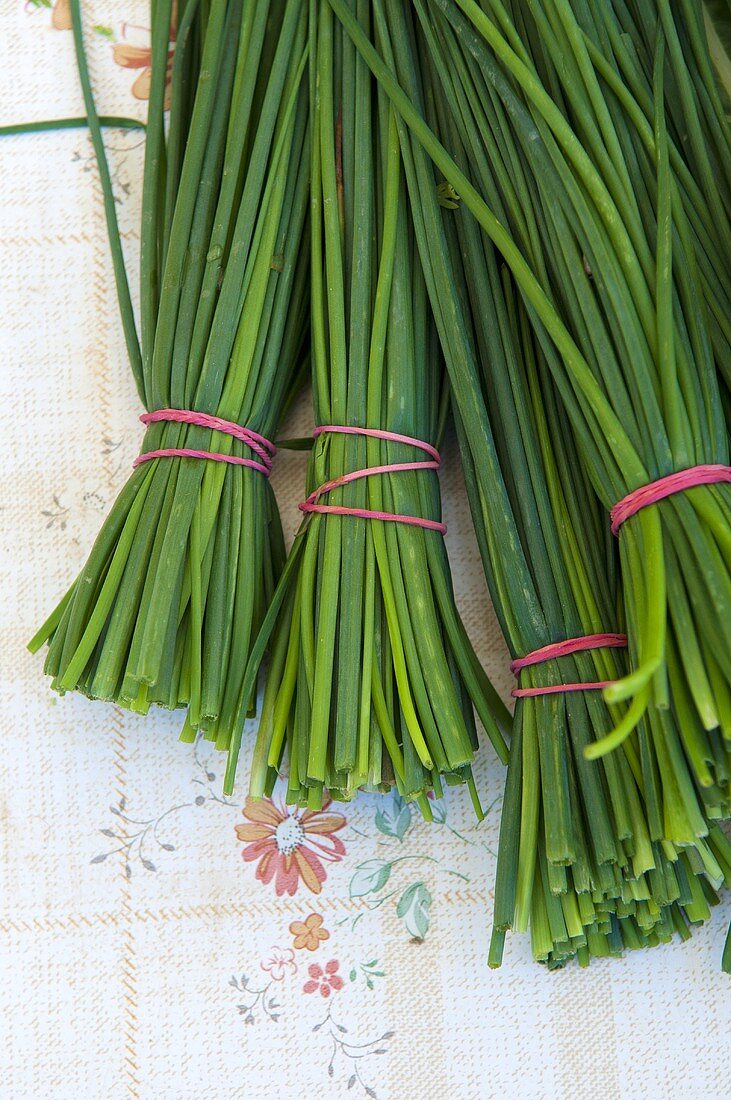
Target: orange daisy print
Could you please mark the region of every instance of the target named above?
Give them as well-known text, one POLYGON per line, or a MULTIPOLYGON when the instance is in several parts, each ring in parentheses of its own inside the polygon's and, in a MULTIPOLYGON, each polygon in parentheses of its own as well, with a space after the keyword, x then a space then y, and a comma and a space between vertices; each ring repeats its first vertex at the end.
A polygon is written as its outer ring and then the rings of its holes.
MULTIPOLYGON (((149 100, 152 72, 152 54, 149 31, 145 28, 125 23, 121 31, 123 41, 117 43, 113 48, 113 58, 116 64, 125 68, 140 70, 131 88, 132 95, 139 100, 149 100)), ((170 42, 168 52, 165 100, 165 107, 169 109, 170 86, 177 25, 177 5, 173 5, 173 17, 170 30, 170 42)))
POLYGON ((266 884, 274 880, 276 894, 294 896, 300 882, 313 893, 319 894, 326 877, 325 864, 339 862, 345 853, 345 846, 335 834, 346 825, 346 818, 340 814, 327 812, 331 800, 327 799, 321 811, 295 809, 291 812, 269 798, 257 800, 248 797, 243 812, 248 824, 235 826, 238 839, 247 842, 242 852, 244 862, 257 862, 256 878, 266 884))
POLYGON ((55 0, 53 7, 51 20, 53 28, 57 30, 68 30, 72 29, 72 22, 70 4, 69 0, 55 0))

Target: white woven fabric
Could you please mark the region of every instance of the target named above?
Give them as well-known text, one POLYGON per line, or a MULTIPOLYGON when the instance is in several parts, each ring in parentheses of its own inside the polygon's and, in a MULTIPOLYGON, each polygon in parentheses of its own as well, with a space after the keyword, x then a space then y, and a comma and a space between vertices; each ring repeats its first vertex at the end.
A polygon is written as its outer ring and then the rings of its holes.
MULTIPOLYGON (((256 861, 244 861, 243 781, 231 801, 220 797, 222 760, 209 750, 177 743, 178 716, 154 714, 145 719, 73 696, 57 699, 24 645, 78 570, 139 446, 138 408, 120 330, 99 189, 88 135, 82 131, 2 139, 0 203, 2 485, 0 691, 2 743, 0 934, 0 1094, 10 1100, 219 1100, 225 1098, 377 1097, 381 1100, 569 1100, 724 1100, 731 1095, 730 984, 717 970, 730 911, 727 901, 691 942, 551 974, 532 963, 526 938, 511 938, 501 971, 486 968, 503 772, 488 747, 481 756, 477 782, 491 811, 477 829, 464 792, 450 792, 437 825, 425 825, 394 799, 365 797, 301 825, 327 848, 326 880, 317 896, 300 880, 292 897, 255 878, 256 861)), ((64 30, 64 0, 5 0, 0 15, 0 122, 82 114, 70 34, 64 30)), ((102 111, 144 117, 145 57, 126 48, 146 45, 144 0, 96 0, 85 5, 92 70, 102 111)), ((506 654, 488 604, 453 446, 445 452, 444 498, 458 600, 481 657, 498 686, 509 691, 506 654)), ((139 132, 109 135, 120 221, 132 273, 136 270, 142 149, 139 132)), ((286 525, 292 530, 303 485, 304 456, 281 452, 274 481, 286 525)), ((308 431, 308 409, 302 404, 292 430, 308 431)), ((275 807, 264 826, 278 828, 275 807)))

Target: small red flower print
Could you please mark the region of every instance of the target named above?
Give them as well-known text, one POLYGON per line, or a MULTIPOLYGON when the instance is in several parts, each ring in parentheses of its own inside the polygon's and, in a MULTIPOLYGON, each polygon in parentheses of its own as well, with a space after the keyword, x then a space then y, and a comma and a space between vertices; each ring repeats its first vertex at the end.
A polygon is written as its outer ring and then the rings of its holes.
POLYGON ((347 824, 342 814, 326 812, 331 802, 327 799, 321 811, 295 809, 292 813, 269 798, 257 800, 248 797, 242 813, 249 823, 235 826, 238 840, 247 841, 241 855, 245 862, 257 862, 256 877, 265 884, 275 881, 276 896, 295 895, 300 881, 314 894, 319 894, 326 877, 325 862, 339 862, 345 853, 345 846, 335 834, 347 824))
POLYGON ((306 993, 313 993, 319 990, 323 997, 328 998, 332 991, 337 991, 343 988, 343 979, 337 972, 339 968, 339 960, 330 960, 323 969, 318 963, 311 964, 308 969, 310 979, 304 985, 302 990, 306 993))
POLYGON ((306 949, 312 951, 316 950, 321 942, 327 940, 331 934, 323 926, 323 917, 319 914, 311 913, 302 921, 295 921, 290 924, 289 929, 294 938, 294 949, 299 950, 306 949))
MULTIPOLYGON (((152 52, 150 42, 150 34, 147 29, 123 22, 121 30, 122 41, 113 46, 113 58, 116 64, 122 67, 141 70, 131 87, 132 95, 139 100, 149 100, 152 72, 152 52)), ((165 109, 169 108, 170 89, 177 20, 176 4, 174 4, 168 53, 165 100, 165 109)))
POLYGON ((281 948, 276 946, 272 948, 272 955, 268 960, 260 963, 261 969, 269 973, 272 980, 278 982, 283 980, 287 972, 296 973, 297 967, 295 961, 294 951, 290 948, 281 948))

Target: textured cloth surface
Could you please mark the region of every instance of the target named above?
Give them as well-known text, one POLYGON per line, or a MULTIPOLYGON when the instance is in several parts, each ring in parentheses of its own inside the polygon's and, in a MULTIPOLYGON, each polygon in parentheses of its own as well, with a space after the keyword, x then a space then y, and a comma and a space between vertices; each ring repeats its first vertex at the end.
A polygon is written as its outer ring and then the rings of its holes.
MULTIPOLYGON (((476 776, 488 813, 481 827, 474 826, 466 793, 454 790, 435 808, 439 823, 427 826, 395 798, 368 798, 285 823, 276 799, 244 815, 243 780, 232 800, 221 798, 222 757, 177 742, 179 715, 155 714, 145 719, 74 696, 56 699, 25 644, 79 569, 107 509, 129 473, 143 433, 118 319, 100 193, 88 135, 82 131, 1 139, 0 225, 2 470, 0 720, 3 737, 2 850, 0 865, 0 1094, 10 1100, 218 1100, 223 1097, 377 1097, 382 1100, 726 1099, 731 1092, 730 983, 717 970, 730 908, 726 901, 691 942, 550 974, 532 962, 527 938, 510 937, 502 970, 486 969, 503 771, 486 745, 476 776), (304 859, 319 861, 327 874, 320 893, 312 894, 301 874, 265 883, 256 876, 260 847, 273 849, 283 830, 296 833, 304 859)), ((64 2, 5 0, 0 14, 2 123, 82 114, 64 2)), ((147 4, 136 0, 85 3, 92 74, 102 111, 145 117, 147 4)), ((479 654, 506 698, 512 684, 504 648, 487 600, 452 442, 445 448, 442 484, 458 601, 479 654)), ((135 284, 143 143, 139 131, 107 134, 122 233, 135 284)), ((304 456, 281 451, 273 480, 289 533, 297 523, 304 479, 304 456)), ((298 435, 312 427, 306 401, 289 426, 298 435)))

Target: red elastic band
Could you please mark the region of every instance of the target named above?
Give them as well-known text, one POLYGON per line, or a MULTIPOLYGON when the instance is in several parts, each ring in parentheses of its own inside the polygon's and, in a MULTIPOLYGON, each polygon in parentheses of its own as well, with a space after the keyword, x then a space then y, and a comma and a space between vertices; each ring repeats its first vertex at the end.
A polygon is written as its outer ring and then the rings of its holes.
POLYGON ((381 429, 363 428, 355 426, 347 426, 323 425, 315 428, 313 432, 313 439, 324 433, 333 434, 347 434, 364 436, 411 445, 431 455, 439 468, 441 464, 441 457, 439 451, 429 443, 409 436, 381 429))
POLYGON ((539 687, 523 688, 514 689, 510 694, 516 698, 532 697, 552 694, 581 691, 600 690, 609 686, 616 681, 603 681, 601 682, 592 682, 582 683, 562 684, 539 687))
MULTIPOLYGON (((601 648, 627 648, 627 635, 615 633, 600 633, 565 640, 549 644, 511 662, 511 671, 517 675, 525 668, 577 652, 601 648)), ((563 684, 514 689, 511 694, 515 698, 533 697, 542 695, 576 691, 600 690, 610 685, 613 681, 563 684)))
POLYGON ((176 422, 190 424, 221 432, 239 440, 247 446, 258 456, 259 460, 188 448, 167 448, 143 453, 134 460, 133 467, 156 458, 181 457, 204 459, 249 467, 269 477, 272 467, 272 460, 276 452, 276 446, 260 434, 240 425, 209 414, 189 410, 161 409, 141 415, 140 420, 146 425, 158 422, 176 422))
POLYGON ((627 636, 619 633, 599 633, 592 635, 582 636, 548 644, 526 655, 511 662, 511 670, 515 675, 523 668, 538 664, 577 652, 600 648, 627 648, 627 636))
POLYGON ((298 507, 304 513, 348 515, 366 519, 375 519, 388 522, 397 522, 445 533, 446 525, 438 521, 419 517, 341 506, 319 504, 320 497, 337 488, 361 478, 380 474, 418 470, 437 470, 441 464, 441 455, 431 444, 406 435, 379 429, 362 428, 355 426, 324 425, 316 428, 312 435, 316 438, 323 433, 335 433, 367 436, 413 446, 432 456, 430 461, 397 463, 365 468, 342 475, 323 484, 313 492, 298 507))
POLYGON ((664 476, 648 484, 633 490, 613 506, 610 513, 612 533, 617 536, 623 523, 640 510, 672 495, 700 485, 727 482, 731 482, 731 467, 719 464, 700 465, 664 476))

